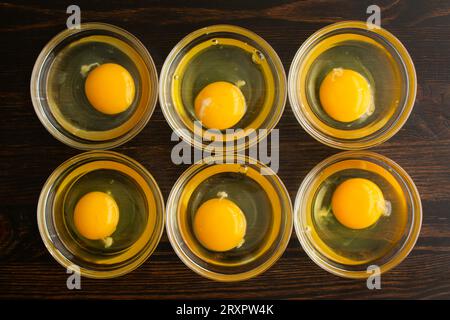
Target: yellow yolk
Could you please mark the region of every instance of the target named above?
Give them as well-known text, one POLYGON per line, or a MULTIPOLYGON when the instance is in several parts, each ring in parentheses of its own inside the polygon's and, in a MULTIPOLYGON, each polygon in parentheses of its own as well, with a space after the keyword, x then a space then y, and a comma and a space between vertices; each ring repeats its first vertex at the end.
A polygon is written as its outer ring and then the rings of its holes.
POLYGON ((342 122, 351 122, 356 120, 365 114, 370 112, 373 102, 372 91, 369 82, 362 75, 355 71, 349 69, 335 68, 325 77, 320 87, 320 101, 323 108, 328 115, 335 120, 342 122))
POLYGON ((119 209, 117 204, 111 196, 103 192, 90 192, 82 197, 77 203, 74 212, 74 220, 75 226, 79 233, 84 237, 91 240, 99 240, 110 236, 116 229, 119 218, 119 209))
POLYGON ((239 207, 233 202, 224 198, 215 198, 207 201, 202 204, 195 215, 194 222, 194 232, 196 237, 203 246, 210 250, 220 252, 231 250, 241 245, 243 241, 246 231, 246 220, 245 216, 239 207))
POLYGON ((352 229, 361 229, 366 228, 374 224, 386 211, 386 205, 383 194, 379 187, 370 180, 362 178, 352 178, 345 181, 338 186, 332 196, 332 210, 337 220, 343 225, 352 229))
POLYGON ((91 71, 89 73, 85 83, 85 93, 91 105, 100 112, 111 115, 123 112, 131 106, 135 96, 135 84, 133 79, 129 72, 122 66, 114 63, 107 63, 97 67, 91 71))
POLYGON ((219 81, 210 84, 203 88, 197 96, 195 100, 195 113, 204 126, 210 129, 217 129, 222 130, 230 128, 239 122, 246 112, 246 105, 245 98, 239 87, 227 82, 219 81))

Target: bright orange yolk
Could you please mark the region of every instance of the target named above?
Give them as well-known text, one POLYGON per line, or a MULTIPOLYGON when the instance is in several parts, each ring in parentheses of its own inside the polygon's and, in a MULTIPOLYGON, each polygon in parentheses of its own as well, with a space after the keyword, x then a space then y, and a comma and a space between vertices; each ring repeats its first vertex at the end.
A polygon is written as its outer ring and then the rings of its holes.
POLYGON ((382 192, 378 186, 370 180, 362 178, 352 178, 345 181, 338 186, 332 196, 332 210, 337 220, 343 225, 352 229, 361 229, 366 228, 374 224, 386 211, 386 204, 382 192))
POLYGON ((129 72, 122 66, 114 63, 107 63, 97 67, 91 71, 89 73, 85 83, 85 93, 91 105, 100 112, 111 115, 117 114, 123 112, 131 106, 135 96, 135 84, 133 79, 129 72))
POLYGON ((220 81, 209 84, 200 91, 195 100, 195 113, 204 126, 210 129, 216 129, 223 130, 232 127, 240 121, 246 112, 246 104, 244 95, 238 87, 228 82, 220 81))
POLYGON ((243 243, 246 230, 246 220, 245 216, 239 207, 233 201, 223 198, 215 198, 207 201, 202 204, 196 213, 194 220, 194 233, 200 243, 209 250, 220 252, 228 251, 237 247, 243 243))
POLYGON ((335 68, 325 77, 320 87, 320 102, 325 112, 332 118, 340 122, 351 122, 356 120, 365 114, 369 113, 373 104, 373 100, 372 91, 369 82, 362 75, 355 71, 349 69, 335 68))
POLYGON ((119 209, 117 203, 111 196, 106 193, 97 191, 88 193, 81 198, 77 203, 74 212, 74 220, 75 226, 79 233, 84 237, 91 240, 100 240, 110 236, 116 229, 119 218, 119 209))

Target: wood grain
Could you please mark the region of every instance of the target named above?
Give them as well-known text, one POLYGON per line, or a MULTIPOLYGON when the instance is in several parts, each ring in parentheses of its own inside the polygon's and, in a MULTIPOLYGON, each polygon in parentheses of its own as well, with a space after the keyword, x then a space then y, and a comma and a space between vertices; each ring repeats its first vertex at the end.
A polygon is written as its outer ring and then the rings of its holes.
MULTIPOLYGON (((55 166, 79 152, 60 143, 50 136, 35 116, 29 95, 29 81, 34 61, 42 48, 50 38, 65 28, 66 8, 72 1, 0 2, 0 34, 2 41, 0 48, 0 100, 2 112, 0 119, 1 140, 0 157, 0 298, 137 298, 340 298, 344 299, 399 298, 450 298, 450 103, 450 5, 447 1, 376 1, 382 9, 382 24, 404 43, 414 60, 419 81, 417 99, 413 112, 407 123, 395 137, 373 150, 391 158, 402 166, 413 178, 421 194, 424 212, 423 228, 415 249, 403 263, 382 277, 382 291, 368 291, 364 281, 347 280, 330 275, 315 265, 302 250, 294 233, 284 255, 268 272, 249 281, 230 284, 217 283, 201 278, 184 266, 173 251, 165 234, 153 256, 141 267, 128 275, 112 280, 98 280, 82 279, 82 291, 66 290, 66 272, 49 255, 39 236, 36 220, 36 206, 40 188, 55 166)), ((348 19, 366 20, 366 7, 374 1, 194 1, 107 1, 78 1, 84 21, 99 21, 118 25, 133 33, 147 46, 160 72, 165 58, 175 44, 188 33, 201 27, 219 23, 236 24, 250 29, 265 38, 279 54, 287 72, 294 54, 303 41, 316 30, 328 24, 348 19)), ((279 124, 281 160, 280 175, 293 199, 303 178, 315 164, 338 151, 319 144, 303 131, 288 105, 279 124)), ((174 166, 170 160, 170 130, 158 106, 147 127, 134 140, 114 150, 130 156, 143 164, 154 175, 166 199, 175 180, 188 166, 174 166)))

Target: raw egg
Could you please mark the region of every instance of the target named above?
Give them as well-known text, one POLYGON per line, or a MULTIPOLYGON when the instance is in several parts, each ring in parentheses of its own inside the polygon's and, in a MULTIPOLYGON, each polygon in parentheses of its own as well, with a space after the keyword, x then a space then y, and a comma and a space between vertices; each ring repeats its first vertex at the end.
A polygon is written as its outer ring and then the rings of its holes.
POLYGON ((94 68, 88 75, 85 84, 85 93, 91 105, 100 112, 111 115, 117 114, 126 111, 131 105, 135 96, 135 83, 130 73, 125 68, 118 64, 112 63, 106 63, 94 68))
POLYGON ((244 214, 239 207, 231 200, 224 198, 215 198, 205 201, 199 208, 196 213, 194 220, 194 233, 199 242, 206 248, 212 251, 222 252, 231 250, 242 245, 246 231, 246 219, 244 214))
POLYGON ((119 219, 119 208, 113 197, 106 193, 96 191, 85 194, 76 204, 74 212, 74 221, 77 231, 84 237, 91 240, 99 240, 107 238, 113 234, 116 229, 119 219))
POLYGON ((238 86, 224 81, 220 81, 209 84, 200 91, 195 100, 195 114, 205 127, 212 129, 224 130, 232 127, 240 121, 246 112, 246 103, 244 95, 238 86))
POLYGON ((374 224, 386 211, 386 203, 381 189, 374 183, 368 179, 360 178, 351 178, 341 183, 334 192, 332 198, 332 210, 337 220, 343 225, 352 229, 361 229, 366 228, 374 224))
POLYGON ((353 70, 340 68, 334 68, 331 72, 326 75, 320 86, 320 102, 325 112, 332 118, 337 121, 344 122, 351 122, 357 120, 365 114, 372 112, 373 107, 373 99, 371 87, 366 78, 359 73, 353 70))

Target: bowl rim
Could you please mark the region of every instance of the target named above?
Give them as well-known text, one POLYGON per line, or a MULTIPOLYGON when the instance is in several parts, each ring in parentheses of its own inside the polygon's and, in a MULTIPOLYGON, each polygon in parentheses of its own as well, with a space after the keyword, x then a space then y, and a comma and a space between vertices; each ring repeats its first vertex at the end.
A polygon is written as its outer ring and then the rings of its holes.
POLYGON ((359 151, 343 151, 326 158, 312 168, 305 177, 299 188, 295 199, 294 210, 294 228, 300 244, 303 249, 314 263, 329 273, 345 278, 358 279, 363 279, 371 276, 365 271, 349 271, 327 262, 314 246, 306 235, 303 225, 309 212, 308 208, 304 209, 303 203, 309 190, 309 186, 316 178, 319 173, 329 165, 345 159, 357 159, 363 157, 379 160, 386 164, 388 168, 396 172, 401 179, 401 181, 406 187, 411 203, 411 208, 413 212, 407 212, 412 219, 411 225, 409 229, 407 237, 398 252, 388 261, 379 267, 382 275, 401 263, 407 257, 414 247, 419 237, 423 218, 422 206, 419 192, 412 179, 402 167, 389 158, 380 154, 374 152, 361 150, 359 151))
POLYGON ((153 196, 155 197, 157 210, 156 213, 156 224, 159 228, 155 228, 153 238, 154 244, 146 248, 136 259, 132 260, 132 262, 114 270, 104 271, 91 270, 78 266, 81 275, 88 278, 99 279, 107 279, 121 276, 133 271, 143 264, 153 253, 156 249, 161 239, 164 230, 165 220, 165 203, 160 189, 155 179, 145 167, 135 160, 121 153, 111 151, 101 150, 99 151, 88 151, 74 156, 68 159, 58 166, 50 175, 44 184, 40 193, 37 208, 37 222, 40 236, 46 248, 53 258, 64 268, 73 270, 74 264, 60 252, 54 244, 48 231, 46 219, 48 214, 54 215, 53 208, 50 213, 45 210, 47 203, 49 193, 56 179, 69 167, 83 160, 90 159, 94 161, 98 157, 108 157, 112 161, 123 160, 125 165, 133 165, 143 173, 142 177, 149 181, 154 186, 154 191, 153 196))
POLYGON ((146 125, 150 119, 155 109, 158 98, 158 73, 153 59, 148 50, 138 38, 126 30, 115 25, 99 22, 87 22, 80 24, 80 29, 66 29, 55 35, 52 39, 48 41, 39 54, 33 67, 30 83, 30 94, 34 110, 41 123, 52 136, 61 142, 71 147, 81 150, 105 150, 114 148, 127 142, 134 138, 146 125), (39 93, 39 79, 44 63, 57 45, 67 38, 88 30, 105 30, 122 36, 128 40, 134 45, 136 51, 141 57, 147 67, 147 71, 151 80, 150 83, 151 88, 148 102, 147 104, 148 110, 139 121, 128 131, 122 135, 112 140, 101 141, 94 141, 86 140, 90 143, 75 140, 62 131, 57 129, 47 116, 43 109, 39 93))
MULTIPOLYGON (((166 91, 166 83, 170 83, 169 71, 175 59, 181 50, 195 40, 204 35, 217 32, 226 32, 239 34, 256 41, 264 48, 264 53, 269 55, 276 69, 277 73, 274 77, 278 77, 280 81, 280 104, 275 107, 279 110, 273 119, 273 123, 261 133, 258 133, 256 138, 252 138, 249 142, 244 136, 244 142, 239 142, 233 151, 238 152, 246 149, 258 143, 269 135, 279 122, 283 114, 287 100, 288 83, 285 68, 279 56, 273 47, 263 38, 251 30, 236 25, 226 24, 215 24, 194 30, 182 38, 172 49, 166 58, 162 67, 160 75, 159 90, 159 102, 165 118, 167 122, 174 132, 184 141, 196 148, 203 150, 208 149, 208 143, 205 143, 201 140, 196 139, 197 136, 192 133, 186 134, 185 132, 190 130, 184 126, 180 128, 177 127, 175 118, 177 112, 172 112, 173 106, 168 107, 166 101, 165 95, 166 91)), ((227 147, 215 146, 216 151, 226 151, 227 147)))
POLYGON ((291 64, 288 75, 288 95, 292 111, 300 124, 306 132, 319 142, 331 147, 344 150, 361 150, 373 147, 386 141, 392 137, 403 127, 410 115, 414 106, 417 92, 417 75, 413 61, 409 53, 400 40, 387 30, 381 27, 377 27, 362 21, 350 20, 334 23, 326 26, 318 30, 311 35, 301 44, 294 57, 291 64), (317 39, 329 33, 341 29, 361 29, 376 34, 386 40, 396 51, 402 65, 405 70, 406 80, 406 97, 401 111, 395 120, 388 126, 383 127, 374 133, 379 133, 369 139, 364 138, 346 141, 337 140, 324 134, 311 123, 304 114, 303 109, 303 105, 299 100, 297 94, 297 81, 298 75, 301 71, 300 66, 304 56, 317 39), (359 140, 366 139, 363 141, 359 140))
MULTIPOLYGON (((230 282, 243 281, 257 276, 263 273, 273 266, 281 257, 284 253, 290 240, 292 233, 294 216, 292 202, 287 189, 282 181, 276 173, 259 161, 249 157, 237 154, 234 154, 235 160, 240 161, 256 161, 252 163, 263 167, 275 178, 280 187, 280 191, 286 198, 282 200, 287 204, 285 228, 276 249, 267 261, 248 271, 234 274, 226 274, 210 271, 201 267, 191 260, 185 253, 185 251, 176 240, 174 233, 174 226, 178 224, 177 213, 177 203, 179 192, 186 178, 191 178, 191 175, 195 175, 207 167, 217 165, 217 159, 223 158, 223 155, 211 156, 201 160, 195 163, 182 173, 173 186, 169 195, 166 206, 166 233, 173 249, 182 262, 190 269, 199 275, 209 279, 221 282, 230 282)), ((242 162, 233 162, 237 164, 242 162)))

